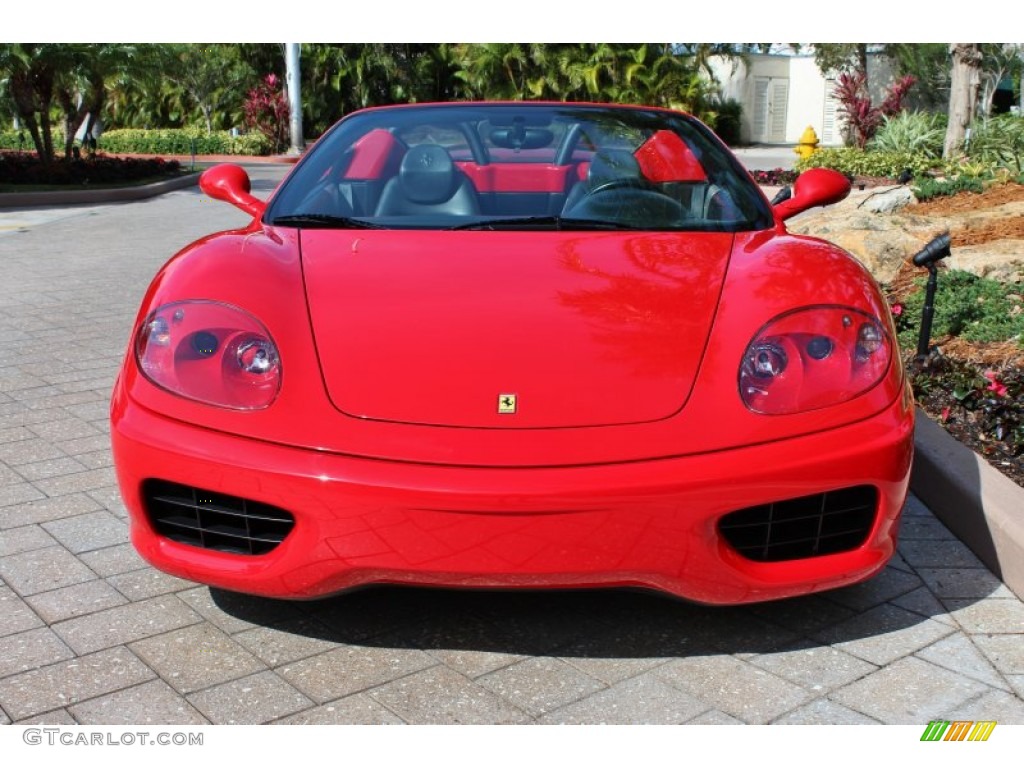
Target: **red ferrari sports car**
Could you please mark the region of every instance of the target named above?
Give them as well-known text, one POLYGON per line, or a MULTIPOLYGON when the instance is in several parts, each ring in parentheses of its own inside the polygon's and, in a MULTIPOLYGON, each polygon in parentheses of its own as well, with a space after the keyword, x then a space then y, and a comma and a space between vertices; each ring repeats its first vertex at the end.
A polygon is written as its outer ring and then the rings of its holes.
POLYGON ((836 172, 815 169, 800 176, 789 199, 772 206, 714 133, 688 115, 656 108, 550 103, 456 103, 378 108, 350 114, 321 138, 265 203, 251 196, 245 171, 230 165, 209 169, 202 190, 253 215, 248 227, 206 237, 181 251, 160 270, 143 300, 112 400, 112 438, 117 471, 138 552, 162 571, 226 589, 275 597, 312 598, 371 583, 500 588, 647 587, 703 603, 728 604, 780 598, 848 585, 876 574, 892 556, 911 463, 913 412, 887 305, 870 275, 848 254, 828 242, 787 234, 783 221, 798 212, 845 198, 850 184, 836 172))

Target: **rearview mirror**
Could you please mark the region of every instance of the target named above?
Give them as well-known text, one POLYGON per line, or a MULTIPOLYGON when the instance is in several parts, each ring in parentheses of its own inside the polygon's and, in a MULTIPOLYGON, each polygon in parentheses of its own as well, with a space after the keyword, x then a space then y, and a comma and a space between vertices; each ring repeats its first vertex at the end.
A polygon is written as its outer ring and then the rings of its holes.
POLYGON ((239 166, 234 164, 221 164, 212 167, 203 172, 199 180, 200 189, 210 197, 219 200, 228 202, 249 214, 257 218, 261 217, 267 204, 250 194, 251 184, 247 172, 239 166))
POLYGON ((835 170, 823 168, 815 168, 802 172, 793 184, 792 195, 774 205, 773 209, 777 219, 783 221, 812 207, 829 205, 839 202, 847 197, 851 189, 850 181, 842 174, 835 170))

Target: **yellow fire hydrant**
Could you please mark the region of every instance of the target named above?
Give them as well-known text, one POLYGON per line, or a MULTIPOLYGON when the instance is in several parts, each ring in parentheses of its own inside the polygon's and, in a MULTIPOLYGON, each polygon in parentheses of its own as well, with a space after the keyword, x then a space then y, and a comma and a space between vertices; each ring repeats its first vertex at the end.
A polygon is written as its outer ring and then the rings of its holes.
POLYGON ((812 126, 808 126, 801 136, 797 146, 794 148, 794 152, 802 159, 807 158, 818 149, 819 139, 812 126))

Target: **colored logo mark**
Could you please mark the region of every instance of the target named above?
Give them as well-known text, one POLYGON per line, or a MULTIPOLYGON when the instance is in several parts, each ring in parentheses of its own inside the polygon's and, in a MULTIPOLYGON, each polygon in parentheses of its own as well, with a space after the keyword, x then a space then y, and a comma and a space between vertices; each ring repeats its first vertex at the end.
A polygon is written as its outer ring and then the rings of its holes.
POLYGON ((921 737, 920 741, 987 741, 996 726, 997 721, 952 721, 934 720, 929 723, 921 737))

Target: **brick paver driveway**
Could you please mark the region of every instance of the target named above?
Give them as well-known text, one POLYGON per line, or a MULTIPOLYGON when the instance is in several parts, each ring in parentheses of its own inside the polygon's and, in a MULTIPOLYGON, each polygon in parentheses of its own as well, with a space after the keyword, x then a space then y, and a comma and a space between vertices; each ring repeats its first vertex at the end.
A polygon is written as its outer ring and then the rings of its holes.
MULTIPOLYGON (((48 212, 0 212, 0 723, 388 723, 392 722, 883 723, 923 724, 934 718, 1024 722, 1024 606, 914 499, 908 506, 899 558, 874 582, 825 595, 748 608, 710 609, 639 593, 485 594, 380 588, 315 603, 281 603, 226 594, 157 573, 143 564, 128 544, 124 512, 115 486, 107 439, 107 400, 139 299, 156 267, 176 249, 203 233, 244 223, 245 216, 192 190, 138 203, 48 212)), ((254 187, 266 194, 281 169, 259 169, 254 187)))

